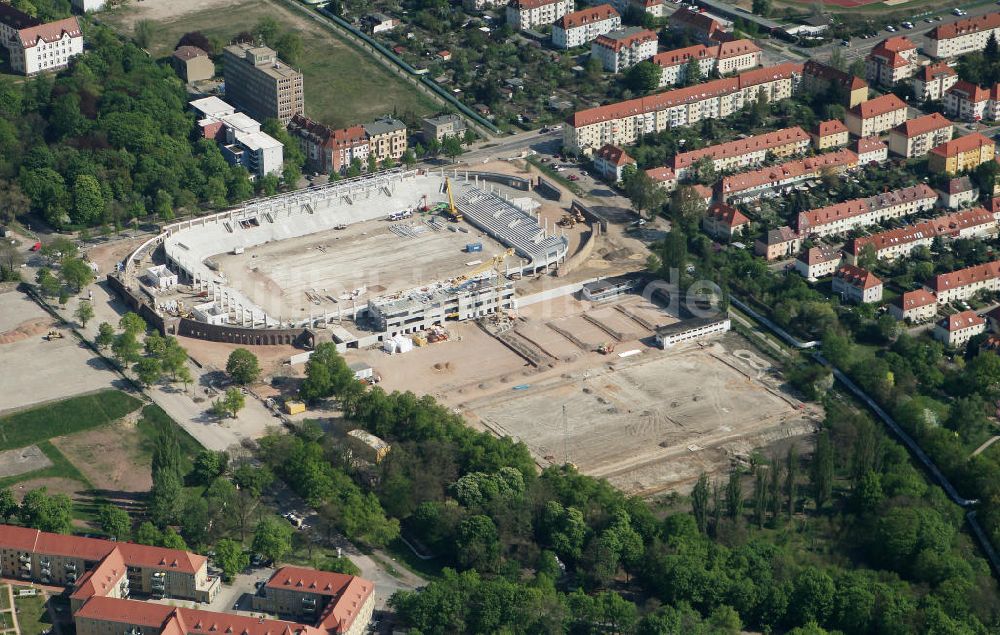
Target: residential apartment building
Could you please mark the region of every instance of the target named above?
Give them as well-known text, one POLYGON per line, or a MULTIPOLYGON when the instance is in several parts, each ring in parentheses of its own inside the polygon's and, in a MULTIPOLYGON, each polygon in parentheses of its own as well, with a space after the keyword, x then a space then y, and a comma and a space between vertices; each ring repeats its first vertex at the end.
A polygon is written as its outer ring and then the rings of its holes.
POLYGON ((595 169, 601 177, 613 183, 616 183, 622 180, 623 171, 626 166, 636 164, 635 159, 628 155, 626 151, 616 146, 606 145, 599 149, 594 155, 593 159, 595 169))
POLYGON ((867 165, 884 163, 888 158, 888 145, 877 137, 863 137, 853 144, 852 148, 856 153, 858 157, 858 165, 864 166, 867 165))
POLYGON ((527 30, 539 26, 553 24, 565 15, 574 11, 574 0, 515 0, 506 7, 506 20, 514 30, 527 30))
POLYGON ((666 166, 662 167, 647 169, 646 173, 655 184, 669 192, 675 190, 677 186, 677 178, 672 169, 666 166))
POLYGON ((881 223, 889 219, 903 217, 933 208, 938 199, 937 193, 925 183, 916 185, 864 198, 855 199, 800 213, 797 218, 797 229, 802 236, 811 235, 824 236, 843 233, 855 228, 881 223))
POLYGON ((567 152, 587 154, 606 144, 627 145, 634 143, 641 135, 659 132, 672 127, 692 125, 706 119, 727 117, 737 112, 747 103, 753 103, 763 93, 771 103, 790 96, 799 87, 802 65, 787 63, 778 66, 747 71, 734 77, 719 79, 694 86, 671 90, 644 97, 579 111, 570 116, 564 129, 564 147, 567 152))
POLYGON ((932 332, 933 337, 950 347, 962 347, 973 337, 986 331, 986 320, 971 310, 967 310, 945 317, 936 323, 932 332))
POLYGON ((462 0, 463 8, 470 12, 480 12, 489 9, 505 7, 508 4, 509 0, 462 0))
POLYGON ((422 136, 425 142, 433 139, 439 142, 443 141, 447 137, 464 137, 467 128, 464 120, 458 114, 445 114, 437 116, 424 118, 422 121, 422 136))
POLYGON ((937 299, 934 294, 924 289, 920 289, 912 291, 905 292, 889 305, 889 313, 899 321, 908 321, 913 324, 925 322, 934 318, 937 314, 937 299))
POLYGON ((811 93, 823 93, 827 91, 833 86, 837 86, 844 94, 844 107, 853 108, 868 100, 869 85, 866 81, 858 77, 822 63, 812 60, 804 62, 802 78, 804 90, 811 93))
POLYGON ((381 165, 388 159, 398 162, 407 150, 407 130, 405 124, 400 120, 387 116, 362 125, 368 138, 369 152, 381 165))
POLYGON ((206 97, 188 103, 199 115, 198 124, 203 137, 215 140, 221 145, 222 154, 230 164, 244 166, 254 179, 270 175, 281 175, 283 168, 283 144, 269 135, 261 131, 261 124, 243 113, 237 113, 233 107, 216 97, 206 97))
POLYGON ((0 2, 0 44, 7 50, 12 72, 30 76, 41 72, 59 70, 67 67, 71 58, 83 53, 84 43, 82 30, 76 17, 72 17, 45 23, 4 2, 0 2))
POLYGON ((699 161, 705 158, 711 159, 714 169, 718 172, 724 172, 744 169, 763 164, 768 157, 786 157, 807 152, 810 144, 810 137, 800 126, 793 127, 736 140, 674 155, 671 167, 678 178, 683 179, 687 178, 692 168, 699 161))
POLYGON ((835 271, 832 282, 832 290, 834 294, 839 294, 844 301, 856 304, 871 303, 881 301, 883 293, 883 282, 870 271, 852 264, 843 264, 835 271))
POLYGON ((943 102, 945 112, 951 116, 965 121, 974 122, 985 119, 993 121, 1000 118, 1000 84, 994 85, 990 90, 963 80, 958 80, 944 93, 943 102))
POLYGON ((811 179, 818 178, 827 172, 840 173, 858 166, 857 154, 849 150, 842 149, 811 157, 787 162, 777 165, 723 177, 717 186, 717 198, 722 201, 739 202, 746 202, 769 196, 776 196, 780 193, 789 191, 795 185, 811 179))
POLYGON ((275 118, 286 126, 295 115, 304 114, 303 75, 278 59, 274 50, 267 47, 243 43, 226 46, 223 52, 224 74, 227 99, 241 110, 259 121, 275 118))
POLYGON ((730 39, 726 30, 731 25, 725 21, 696 10, 692 10, 686 7, 681 7, 670 16, 668 28, 686 33, 705 44, 730 39))
MULTIPOLYGON (((372 582, 354 576, 291 566, 286 566, 277 570, 253 599, 253 610, 284 616, 308 623, 316 623, 319 628, 334 628, 346 622, 367 625, 370 621, 375 601, 372 582)), ((342 631, 359 634, 365 631, 349 629, 342 631)))
POLYGON ((692 59, 696 61, 702 78, 707 77, 713 72, 717 72, 720 76, 752 69, 760 65, 761 50, 752 40, 742 39, 708 46, 700 44, 664 52, 654 56, 651 61, 662 68, 659 87, 676 85, 688 81, 689 64, 692 59))
POLYGON ((938 113, 934 113, 908 120, 890 131, 889 138, 889 148, 893 153, 908 158, 912 158, 924 156, 933 148, 951 139, 954 127, 950 121, 938 113))
POLYGON ((553 45, 558 48, 567 49, 583 46, 600 36, 621 28, 621 17, 618 11, 608 3, 565 14, 553 25, 551 37, 553 45))
POLYGON ((917 47, 907 36, 894 36, 884 40, 874 47, 866 58, 866 78, 870 83, 886 87, 892 87, 897 83, 914 75, 917 70, 917 47))
POLYGON ((731 240, 749 228, 751 220, 734 207, 725 203, 713 203, 708 209, 702 220, 702 227, 706 233, 717 239, 731 240))
POLYGON ((335 130, 301 115, 296 115, 288 125, 289 133, 298 140, 301 148, 306 157, 308 168, 320 173, 333 174, 344 174, 354 161, 360 162, 362 170, 367 169, 368 157, 371 151, 368 136, 363 126, 357 125, 348 128, 335 130))
POLYGON ((978 200, 979 192, 968 175, 964 175, 949 179, 945 186, 937 190, 941 198, 942 204, 946 207, 954 209, 958 209, 972 204, 978 200))
POLYGON ((831 246, 810 247, 795 260, 794 267, 797 272, 808 280, 814 280, 834 274, 843 259, 840 250, 831 246))
POLYGON ((975 208, 939 216, 932 219, 850 240, 844 250, 848 261, 854 264, 858 262, 863 250, 871 249, 876 258, 882 260, 891 260, 901 257, 909 256, 914 249, 921 246, 930 247, 935 237, 939 237, 952 239, 994 235, 997 231, 997 222, 992 213, 982 208, 975 208))
POLYGON ((917 99, 925 101, 936 101, 942 99, 946 92, 959 81, 957 72, 946 63, 940 61, 921 67, 911 78, 911 85, 917 99))
POLYGON ((658 45, 658 37, 654 31, 637 27, 622 28, 597 37, 591 44, 591 56, 601 61, 603 68, 607 71, 617 73, 625 70, 644 60, 652 58, 656 53, 658 45))
POLYGON ((900 98, 893 94, 889 93, 857 105, 847 111, 845 122, 849 131, 856 136, 861 137, 877 136, 890 130, 903 123, 907 120, 907 106, 900 98))
POLYGON ((171 63, 176 73, 187 83, 211 79, 215 74, 215 66, 208 53, 197 47, 186 45, 176 49, 171 57, 171 63))
POLYGON ((764 239, 756 239, 754 249, 756 255, 764 257, 769 261, 790 257, 799 251, 802 241, 799 235, 787 225, 779 228, 769 230, 764 239))
POLYGON ((965 18, 954 22, 938 25, 926 34, 929 43, 925 50, 927 54, 936 58, 952 58, 975 51, 980 51, 985 48, 990 35, 1000 38, 1000 13, 991 13, 984 15, 965 18))
POLYGON ((993 140, 986 137, 979 133, 972 133, 944 143, 932 149, 929 154, 929 169, 933 172, 949 174, 956 174, 973 170, 981 164, 995 159, 995 144, 993 140))
POLYGON ((968 267, 949 273, 940 274, 934 277, 927 286, 928 290, 934 293, 940 306, 958 300, 966 300, 982 290, 994 292, 1000 290, 1000 261, 993 261, 988 263, 968 267))
POLYGON ((838 147, 846 146, 849 141, 849 131, 842 121, 835 119, 819 122, 815 130, 811 135, 813 142, 817 150, 822 151, 838 147))

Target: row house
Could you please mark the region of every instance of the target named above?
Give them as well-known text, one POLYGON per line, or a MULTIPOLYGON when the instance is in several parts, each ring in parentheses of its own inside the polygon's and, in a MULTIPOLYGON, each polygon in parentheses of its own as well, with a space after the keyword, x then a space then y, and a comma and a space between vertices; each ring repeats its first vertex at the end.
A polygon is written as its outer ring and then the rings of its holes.
POLYGON ((843 233, 856 228, 877 224, 893 218, 899 218, 932 209, 938 199, 937 193, 928 185, 924 183, 859 199, 855 199, 800 213, 797 218, 797 229, 802 236, 809 235, 825 236, 843 233))
POLYGON ((894 36, 884 40, 874 47, 866 58, 865 66, 867 79, 870 83, 886 87, 892 87, 897 83, 914 75, 917 70, 917 47, 907 36, 894 36))
POLYGON ((703 120, 727 117, 736 113, 746 104, 753 103, 763 94, 771 103, 791 96, 798 89, 802 64, 786 63, 777 66, 744 72, 734 77, 724 78, 693 86, 666 91, 643 97, 576 112, 565 121, 563 145, 566 152, 588 154, 606 144, 627 145, 635 143, 642 135, 656 133, 673 127, 693 125, 703 120))
POLYGON ((845 122, 850 132, 856 136, 861 137, 876 136, 888 131, 905 122, 907 118, 907 106, 899 97, 890 93, 862 103, 847 111, 845 122))
POLYGON ((958 300, 966 300, 982 290, 993 292, 1000 290, 1000 261, 993 261, 988 263, 967 267, 953 272, 936 275, 927 286, 928 290, 936 294, 939 306, 958 300))
POLYGON ((949 347, 962 347, 973 337, 986 331, 986 320, 971 310, 966 310, 945 317, 934 325, 932 336, 949 347))
POLYGON ((819 122, 812 135, 813 142, 817 150, 822 151, 838 147, 846 146, 849 141, 849 131, 842 121, 835 119, 819 122))
POLYGON ((358 125, 343 129, 335 130, 301 115, 294 115, 288 126, 289 133, 298 140, 306 159, 308 168, 321 173, 331 174, 335 173, 340 174, 345 172, 355 160, 360 161, 364 169, 367 165, 370 148, 368 137, 363 126, 358 125))
POLYGON ((864 268, 851 264, 843 264, 835 271, 832 281, 832 290, 834 294, 840 295, 843 300, 856 304, 872 303, 881 301, 883 293, 883 283, 876 275, 864 268))
POLYGON ((888 145, 876 136, 859 138, 850 148, 858 155, 858 165, 864 166, 883 163, 888 160, 888 145))
POLYGON ((870 248, 878 260, 891 260, 910 255, 915 248, 922 246, 930 247, 935 237, 958 238, 966 238, 991 235, 997 233, 997 221, 990 212, 982 208, 973 209, 947 214, 900 228, 883 231, 850 240, 845 247, 844 251, 849 262, 857 264, 863 250, 870 248))
POLYGON ((673 157, 672 168, 678 178, 683 179, 687 177, 692 167, 703 158, 711 159, 714 169, 719 172, 731 171, 735 169, 742 169, 763 164, 768 157, 786 157, 808 152, 811 137, 800 127, 796 126, 780 130, 677 154, 673 157))
POLYGON ((985 162, 995 160, 995 142, 979 133, 972 133, 944 143, 930 150, 928 167, 933 172, 952 175, 973 170, 985 162))
POLYGON ((551 37, 553 45, 558 48, 567 49, 583 46, 600 36, 621 28, 621 17, 618 11, 608 3, 565 14, 553 25, 551 37))
POLYGON ((659 87, 675 85, 688 81, 688 66, 692 59, 697 63, 702 77, 706 77, 716 71, 720 76, 752 69, 760 65, 761 49, 750 39, 741 39, 715 45, 707 46, 700 44, 657 54, 650 60, 662 68, 659 87))
POLYGON ((925 322, 934 318, 937 314, 937 299, 934 294, 925 289, 912 290, 901 295, 889 305, 889 313, 896 319, 900 321, 907 321, 913 324, 925 322))
POLYGON ((17 73, 29 76, 45 71, 53 71, 66 68, 72 58, 83 53, 84 45, 83 33, 76 16, 50 22, 41 21, 7 3, 0 2, 0 43, 8 52, 11 70, 17 73))
POLYGON ((802 159, 787 162, 777 165, 723 177, 717 186, 717 198, 722 201, 748 202, 766 196, 773 196, 807 180, 818 178, 827 172, 840 173, 857 167, 858 162, 856 153, 846 149, 836 151, 802 159))
POLYGON ((644 60, 652 58, 656 54, 658 46, 658 37, 654 31, 637 27, 627 27, 598 36, 591 44, 591 56, 601 61, 603 68, 607 71, 617 73, 625 70, 644 60))
POLYGON ((953 58, 971 52, 984 50, 991 35, 1000 39, 1000 13, 993 12, 985 15, 970 17, 950 23, 938 25, 927 33, 928 45, 925 49, 927 54, 938 59, 953 58))
POLYGON ((730 240, 750 227, 750 219, 734 207, 725 203, 712 203, 702 219, 702 227, 704 231, 714 238, 730 240))
POLYGON ((838 87, 845 94, 844 107, 852 108, 868 100, 869 87, 866 81, 852 74, 814 60, 809 60, 804 63, 802 77, 803 86, 806 91, 812 93, 824 93, 834 86, 838 87))
POLYGON ((820 246, 807 249, 795 260, 794 267, 797 272, 808 280, 814 281, 820 278, 834 274, 842 261, 842 255, 839 249, 832 246, 820 246))
POLYGON ((912 158, 924 156, 933 148, 951 139, 954 128, 953 123, 938 113, 934 113, 905 121, 902 125, 891 130, 889 136, 889 148, 893 153, 908 158, 912 158))
POLYGON ((754 249, 756 255, 764 257, 769 261, 790 257, 800 250, 802 241, 798 233, 788 226, 784 226, 769 230, 763 239, 756 239, 754 249))
POLYGON ((919 99, 925 101, 936 101, 942 99, 947 91, 959 81, 957 72, 945 62, 941 61, 921 67, 911 78, 911 84, 915 96, 919 99))
POLYGON ((993 121, 1000 118, 1000 84, 994 85, 990 90, 964 80, 959 80, 944 94, 943 101, 945 112, 952 116, 964 121, 975 122, 985 119, 993 121))
POLYGON ((538 26, 553 24, 565 15, 574 11, 574 0, 515 0, 506 7, 506 21, 514 30, 528 30, 538 26))
POLYGON ((636 161, 626 151, 619 147, 610 145, 606 145, 599 149, 594 156, 594 167, 601 177, 612 183, 616 183, 622 180, 624 168, 629 165, 635 165, 636 161))
POLYGON ((940 196, 942 204, 946 207, 954 209, 958 209, 971 204, 978 200, 979 192, 968 175, 964 175, 949 179, 945 185, 937 190, 940 196))

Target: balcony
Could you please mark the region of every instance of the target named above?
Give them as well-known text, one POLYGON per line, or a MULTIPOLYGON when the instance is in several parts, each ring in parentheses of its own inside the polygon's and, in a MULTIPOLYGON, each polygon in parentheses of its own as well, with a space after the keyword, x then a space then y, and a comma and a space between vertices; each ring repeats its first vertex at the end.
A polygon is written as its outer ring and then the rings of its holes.
POLYGON ((26 563, 31 561, 31 559, 30 555, 26 554, 21 554, 19 557, 19 561, 23 563, 26 563))
POLYGON ((74 562, 70 562, 65 564, 65 570, 68 572, 76 572, 77 570, 77 566, 74 562))

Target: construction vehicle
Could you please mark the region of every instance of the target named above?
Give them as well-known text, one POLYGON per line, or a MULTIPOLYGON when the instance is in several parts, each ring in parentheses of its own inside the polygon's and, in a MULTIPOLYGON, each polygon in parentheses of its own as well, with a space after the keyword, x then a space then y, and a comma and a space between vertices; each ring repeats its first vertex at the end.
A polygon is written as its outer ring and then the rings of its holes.
POLYGON ((602 344, 595 350, 603 355, 607 355, 612 353, 615 349, 615 345, 611 342, 606 343, 602 344))
POLYGON ((44 337, 45 340, 50 341, 57 339, 61 339, 65 336, 60 332, 56 330, 50 330, 44 337))
POLYGON ((463 220, 463 216, 461 212, 456 209, 450 179, 446 177, 445 179, 445 183, 448 196, 448 213, 452 222, 459 222, 463 220))
POLYGON ((560 219, 557 224, 561 227, 572 228, 577 222, 575 218, 571 215, 567 214, 560 219))

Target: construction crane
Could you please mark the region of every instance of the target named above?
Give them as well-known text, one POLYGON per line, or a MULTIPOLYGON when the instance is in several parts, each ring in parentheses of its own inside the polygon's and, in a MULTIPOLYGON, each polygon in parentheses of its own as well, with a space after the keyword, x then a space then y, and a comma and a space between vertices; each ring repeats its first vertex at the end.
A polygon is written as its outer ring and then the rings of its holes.
POLYGON ((449 202, 448 213, 453 222, 458 222, 464 219, 461 212, 457 210, 454 201, 453 193, 450 181, 450 179, 446 177, 445 182, 449 202))
POLYGON ((477 266, 468 272, 453 279, 453 283, 456 285, 460 284, 475 276, 490 270, 494 271, 494 293, 496 310, 494 315, 496 323, 501 323, 506 322, 507 317, 506 313, 501 310, 501 300, 503 284, 505 278, 503 268, 503 264, 506 258, 514 255, 515 251, 513 248, 509 248, 501 253, 496 255, 477 266))

